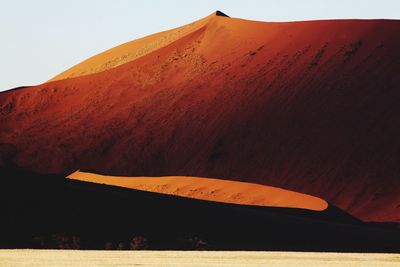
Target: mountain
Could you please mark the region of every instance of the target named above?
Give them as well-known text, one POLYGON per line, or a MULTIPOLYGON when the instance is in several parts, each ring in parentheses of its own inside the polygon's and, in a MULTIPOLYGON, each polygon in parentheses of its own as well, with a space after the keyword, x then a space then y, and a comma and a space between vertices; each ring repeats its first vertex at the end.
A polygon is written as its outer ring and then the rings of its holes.
POLYGON ((101 174, 117 176, 186 176, 205 177, 254 183, 282 188, 319 197, 364 221, 387 222, 400 222, 400 156, 400 119, 400 89, 400 49, 400 20, 340 20, 289 22, 257 22, 228 17, 221 12, 216 12, 205 18, 179 28, 155 34, 118 46, 86 60, 41 85, 0 92, 0 163, 4 166, 12 165, 34 173, 67 175, 81 168, 101 174))

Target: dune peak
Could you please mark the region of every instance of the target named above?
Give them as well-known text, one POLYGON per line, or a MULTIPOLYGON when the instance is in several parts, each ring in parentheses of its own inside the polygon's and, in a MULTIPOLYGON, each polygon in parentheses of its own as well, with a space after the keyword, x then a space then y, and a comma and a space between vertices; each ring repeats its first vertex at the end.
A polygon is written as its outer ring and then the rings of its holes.
POLYGON ((229 17, 229 16, 222 12, 218 10, 215 12, 216 17, 217 16, 229 17))

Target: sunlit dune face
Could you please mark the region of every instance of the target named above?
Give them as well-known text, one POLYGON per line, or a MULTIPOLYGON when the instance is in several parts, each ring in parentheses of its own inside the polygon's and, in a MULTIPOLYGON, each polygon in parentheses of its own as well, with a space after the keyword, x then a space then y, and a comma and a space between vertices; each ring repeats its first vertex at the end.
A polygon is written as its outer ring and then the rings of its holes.
POLYGON ((211 15, 195 22, 170 30, 154 34, 135 40, 123 44, 108 50, 92 57, 76 65, 54 77, 50 81, 60 80, 68 78, 83 76, 111 69, 129 62, 148 54, 168 45, 184 36, 205 26, 210 19, 214 17, 211 15))
POLYGON ((275 207, 297 208, 318 211, 323 211, 328 207, 328 203, 322 199, 309 195, 274 187, 250 183, 209 178, 182 176, 144 177, 133 177, 107 176, 84 172, 77 171, 66 177, 70 179, 122 187, 145 191, 198 199, 219 202, 235 204, 260 206, 275 207))

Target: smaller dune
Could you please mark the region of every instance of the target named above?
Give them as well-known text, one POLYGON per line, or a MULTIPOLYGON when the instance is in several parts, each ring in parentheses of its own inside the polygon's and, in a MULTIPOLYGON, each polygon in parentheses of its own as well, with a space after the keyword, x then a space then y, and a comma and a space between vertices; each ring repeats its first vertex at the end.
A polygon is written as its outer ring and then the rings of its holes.
POLYGON ((295 208, 319 211, 323 211, 328 207, 328 203, 324 200, 313 196, 270 186, 234 181, 210 178, 183 176, 143 177, 134 177, 108 176, 79 171, 79 170, 65 177, 69 179, 121 187, 145 191, 198 199, 225 203, 247 205, 274 207, 295 208))

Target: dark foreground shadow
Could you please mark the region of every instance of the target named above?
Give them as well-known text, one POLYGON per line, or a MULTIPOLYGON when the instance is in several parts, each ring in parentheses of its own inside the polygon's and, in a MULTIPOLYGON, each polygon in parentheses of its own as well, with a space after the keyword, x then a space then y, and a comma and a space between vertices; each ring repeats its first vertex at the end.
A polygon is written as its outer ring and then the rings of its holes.
POLYGON ((225 204, 165 195, 83 182, 68 180, 62 175, 44 175, 29 173, 13 167, 1 170, 1 209, 0 248, 126 249, 173 249, 247 250, 317 251, 382 252, 400 252, 400 230, 396 224, 363 223, 332 206, 322 213, 297 209, 269 208, 225 204))

